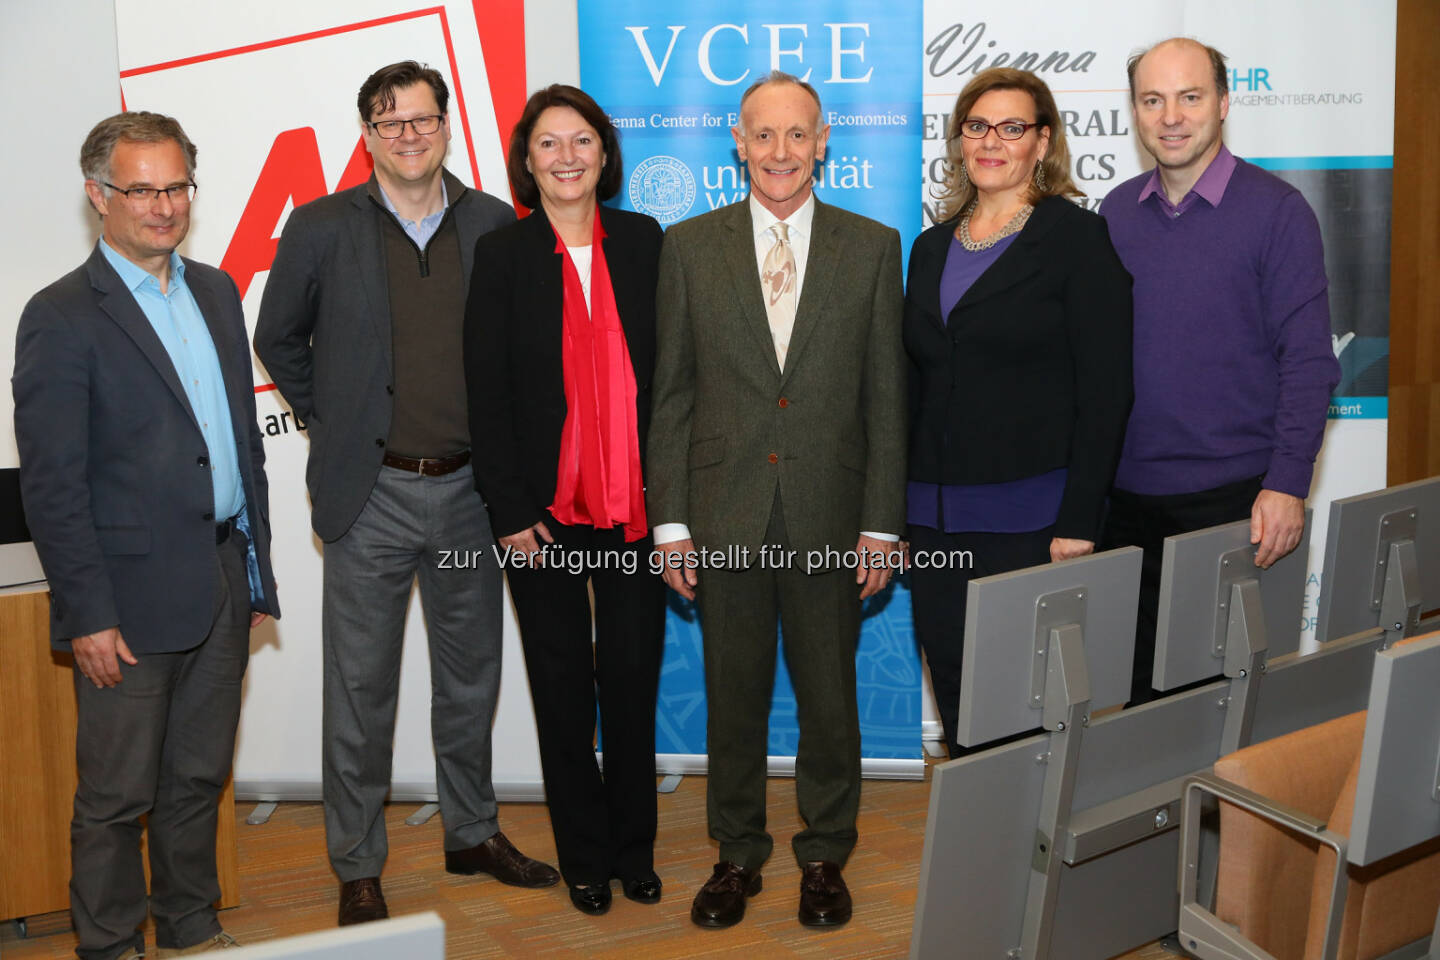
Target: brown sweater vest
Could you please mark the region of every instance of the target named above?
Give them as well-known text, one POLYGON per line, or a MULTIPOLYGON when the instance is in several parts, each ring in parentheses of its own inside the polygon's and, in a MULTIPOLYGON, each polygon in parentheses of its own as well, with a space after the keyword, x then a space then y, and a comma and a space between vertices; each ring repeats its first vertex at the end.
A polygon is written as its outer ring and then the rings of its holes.
POLYGON ((389 452, 406 457, 438 458, 469 449, 470 444, 462 350, 465 289, 457 228, 449 211, 424 251, 419 250, 390 212, 380 209, 376 214, 381 218, 392 325, 394 388, 392 421, 387 444, 389 452))

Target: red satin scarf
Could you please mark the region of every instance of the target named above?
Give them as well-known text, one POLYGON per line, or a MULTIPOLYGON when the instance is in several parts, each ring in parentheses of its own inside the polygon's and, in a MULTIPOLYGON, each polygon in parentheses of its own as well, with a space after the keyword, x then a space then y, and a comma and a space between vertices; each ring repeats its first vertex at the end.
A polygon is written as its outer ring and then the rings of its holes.
POLYGON ((597 208, 592 239, 591 302, 588 312, 577 268, 558 234, 555 252, 563 255, 563 299, 562 354, 567 413, 562 432, 555 499, 549 510, 565 524, 589 524, 600 530, 622 525, 626 542, 638 540, 647 533, 636 415, 636 382, 601 242, 605 235, 597 208))

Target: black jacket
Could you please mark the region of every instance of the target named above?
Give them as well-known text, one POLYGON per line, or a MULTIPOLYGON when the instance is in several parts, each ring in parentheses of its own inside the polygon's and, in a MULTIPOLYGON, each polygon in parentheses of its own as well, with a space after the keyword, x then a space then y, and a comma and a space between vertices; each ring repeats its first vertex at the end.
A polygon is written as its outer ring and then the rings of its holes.
POLYGON ((1068 478, 1056 525, 1056 536, 1095 541, 1098 535, 1103 506, 1119 456, 1133 392, 1131 279, 1112 248, 1104 220, 1066 199, 1054 196, 1040 202, 1016 240, 967 291, 942 325, 940 313, 940 280, 956 222, 937 224, 917 238, 910 256, 903 331, 910 363, 910 480, 943 484, 982 484, 1016 480, 1068 466, 1068 478))
MULTIPOLYGON (((465 321, 465 362, 474 471, 477 487, 486 500, 496 538, 514 534, 546 518, 545 510, 554 498, 562 429, 567 411, 562 362, 563 256, 555 252, 556 236, 543 210, 537 209, 527 218, 478 239, 465 321)), ((600 220, 606 235, 602 245, 636 380, 637 423, 642 461, 649 424, 655 348, 655 293, 662 232, 657 222, 646 215, 601 206, 600 220)))

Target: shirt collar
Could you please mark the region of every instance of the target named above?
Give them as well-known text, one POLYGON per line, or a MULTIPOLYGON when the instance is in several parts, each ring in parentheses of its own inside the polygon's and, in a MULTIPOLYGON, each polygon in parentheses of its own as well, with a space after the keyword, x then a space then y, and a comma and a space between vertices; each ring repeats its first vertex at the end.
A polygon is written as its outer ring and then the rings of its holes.
MULTIPOLYGON (((407 222, 423 224, 436 219, 441 216, 449 205, 448 188, 442 175, 441 181, 442 189, 442 205, 439 211, 423 218, 419 221, 405 221, 407 222)), ((404 220, 377 178, 375 178, 375 186, 385 208, 399 219, 404 220)))
MULTIPOLYGON (((1218 207, 1228 186, 1229 181, 1237 165, 1238 161, 1223 143, 1216 156, 1197 180, 1190 192, 1204 199, 1213 207, 1218 207)), ((1139 194, 1138 202, 1144 202, 1152 193, 1165 197, 1157 165, 1139 194)))
MULTIPOLYGON (((154 281, 158 289, 158 279, 141 267, 114 250, 103 237, 99 241, 101 250, 107 261, 120 277, 126 288, 132 292, 138 292, 147 280, 154 281)), ((170 289, 174 290, 177 285, 183 285, 185 269, 183 259, 173 250, 170 255, 170 289)))
MULTIPOLYGON (((807 238, 810 234, 813 221, 816 201, 813 190, 800 208, 784 220, 792 236, 796 233, 807 238)), ((781 221, 778 217, 761 203, 752 190, 748 199, 754 233, 757 237, 768 230, 776 223, 781 221)))

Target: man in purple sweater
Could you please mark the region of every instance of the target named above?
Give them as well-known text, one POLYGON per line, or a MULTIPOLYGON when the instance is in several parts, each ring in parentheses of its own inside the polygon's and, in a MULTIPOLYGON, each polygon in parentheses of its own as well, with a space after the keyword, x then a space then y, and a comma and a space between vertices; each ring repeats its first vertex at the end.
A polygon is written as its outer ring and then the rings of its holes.
POLYGON ((1154 698, 1151 686, 1163 538, 1249 517, 1257 567, 1267 567, 1294 549, 1301 537, 1314 460, 1322 441, 1328 402, 1341 373, 1331 350, 1326 278, 1320 232, 1315 215, 1296 188, 1231 154, 1221 143, 1221 128, 1229 107, 1224 55, 1193 40, 1172 38, 1131 59, 1128 65, 1133 115, 1141 140, 1157 167, 1111 190, 1101 206, 1115 249, 1134 279, 1134 401, 1101 547, 1140 545, 1144 554, 1131 705, 1154 698))

